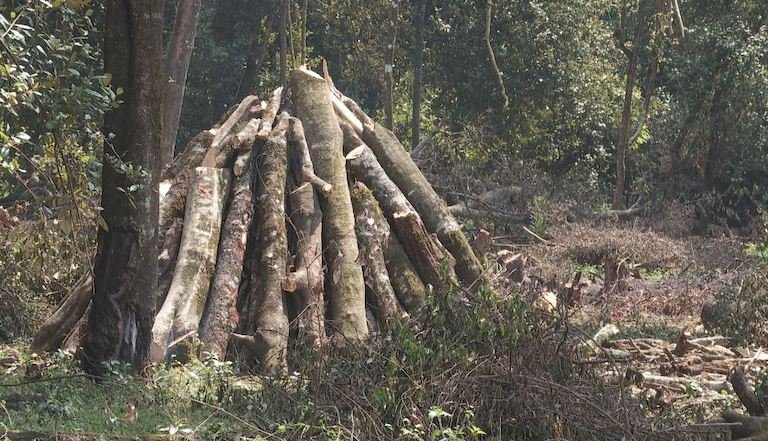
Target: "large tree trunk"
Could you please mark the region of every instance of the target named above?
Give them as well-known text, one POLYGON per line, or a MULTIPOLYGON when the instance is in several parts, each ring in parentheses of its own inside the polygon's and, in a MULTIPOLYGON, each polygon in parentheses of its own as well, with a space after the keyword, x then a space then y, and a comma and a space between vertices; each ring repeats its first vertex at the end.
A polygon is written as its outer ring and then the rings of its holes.
POLYGON ((190 188, 185 216, 185 224, 178 259, 170 289, 163 305, 158 313, 152 328, 152 342, 150 350, 150 359, 155 362, 163 362, 166 358, 170 347, 182 341, 196 337, 215 267, 221 227, 222 214, 229 191, 230 172, 224 169, 197 167, 190 188))
POLYGON ((112 74, 112 87, 122 87, 124 104, 106 113, 104 125, 105 138, 110 140, 104 149, 101 213, 108 229, 99 229, 97 252, 94 271, 94 294, 88 325, 88 333, 82 355, 85 368, 92 372, 100 372, 100 362, 115 359, 139 365, 144 362, 148 353, 155 308, 158 268, 158 187, 160 171, 161 118, 162 92, 161 81, 162 51, 163 1, 135 0, 112 0, 107 2, 104 53, 105 72, 112 74), (145 172, 127 175, 120 170, 120 164, 128 164, 145 172))
POLYGON ((460 226, 448 209, 445 203, 436 193, 393 133, 377 123, 374 127, 364 125, 363 139, 373 152, 389 178, 401 189, 408 189, 407 197, 423 220, 430 232, 436 233, 440 241, 456 260, 455 274, 467 285, 473 285, 486 280, 482 265, 474 253, 460 226))
POLYGON ((295 269, 289 276, 289 285, 299 298, 299 312, 297 321, 300 337, 305 337, 308 343, 315 347, 321 346, 325 338, 325 326, 324 322, 325 310, 324 301, 322 247, 322 214, 319 201, 312 184, 313 179, 320 179, 315 176, 301 120, 291 117, 289 139, 291 143, 291 167, 296 185, 289 195, 290 217, 296 236, 296 258, 294 263, 295 269))
POLYGON ((426 6, 427 0, 418 0, 416 7, 415 25, 416 35, 416 45, 414 59, 414 75, 412 97, 412 117, 411 150, 414 151, 420 142, 420 132, 421 116, 420 111, 422 87, 423 69, 424 35, 424 23, 426 12, 426 6))
POLYGON ((282 285, 286 275, 287 253, 287 242, 285 216, 285 193, 287 173, 287 144, 286 135, 289 119, 287 113, 282 113, 279 117, 276 125, 257 160, 257 174, 260 184, 256 193, 258 234, 256 243, 259 248, 256 282, 250 294, 249 323, 253 337, 255 354, 263 371, 271 375, 287 373, 287 349, 289 326, 284 306, 282 285))
MULTIPOLYGON (((215 273, 208 298, 206 310, 207 312, 201 323, 200 336, 203 351, 216 355, 222 361, 225 357, 229 337, 236 327, 239 317, 236 305, 242 274, 246 243, 253 213, 253 194, 251 190, 251 166, 245 166, 242 174, 238 176, 234 187, 232 199, 222 231, 215 273)), ((248 164, 252 155, 251 151, 241 154, 240 159, 248 164)))
POLYGON ((331 101, 327 84, 318 74, 304 70, 292 70, 291 75, 291 88, 296 114, 303 122, 311 156, 317 175, 333 186, 333 192, 321 202, 323 213, 323 241, 326 247, 326 259, 328 267, 329 281, 331 326, 343 337, 354 340, 366 338, 367 332, 363 275, 357 260, 359 251, 354 233, 354 217, 349 192, 342 146, 343 142, 342 135, 331 101))
POLYGON ((174 29, 169 49, 165 75, 167 82, 163 99, 162 160, 162 165, 170 163, 173 159, 183 100, 187 74, 196 36, 198 17, 201 5, 201 0, 185 0, 177 3, 174 29))

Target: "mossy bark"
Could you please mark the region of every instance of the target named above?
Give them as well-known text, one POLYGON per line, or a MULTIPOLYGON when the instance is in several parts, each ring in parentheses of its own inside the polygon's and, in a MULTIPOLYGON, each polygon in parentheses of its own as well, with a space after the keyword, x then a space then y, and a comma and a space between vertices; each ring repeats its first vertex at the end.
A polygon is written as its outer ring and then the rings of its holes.
POLYGON ((304 70, 292 70, 290 77, 290 85, 296 116, 302 120, 316 175, 333 186, 333 192, 321 201, 323 216, 323 239, 329 277, 328 283, 330 298, 330 326, 347 340, 357 340, 365 338, 368 332, 366 318, 363 273, 357 261, 359 252, 354 230, 354 217, 349 192, 342 148, 342 134, 330 99, 328 85, 318 74, 304 70))
POLYGON ((185 217, 185 223, 178 260, 171 285, 166 299, 156 317, 152 332, 152 340, 150 348, 150 359, 155 362, 160 362, 166 359, 169 347, 181 340, 196 336, 215 267, 220 234, 222 214, 229 191, 230 172, 228 170, 203 167, 197 167, 190 186, 185 217))
POLYGON ((250 294, 249 321, 250 333, 254 338, 254 351, 263 372, 274 375, 287 373, 287 349, 289 329, 288 319, 284 309, 282 284, 286 276, 287 244, 285 213, 285 193, 287 174, 287 147, 286 132, 288 125, 288 115, 284 112, 277 118, 277 123, 257 159, 257 175, 260 185, 256 193, 256 223, 258 230, 256 241, 259 252, 256 268, 258 273, 250 294))

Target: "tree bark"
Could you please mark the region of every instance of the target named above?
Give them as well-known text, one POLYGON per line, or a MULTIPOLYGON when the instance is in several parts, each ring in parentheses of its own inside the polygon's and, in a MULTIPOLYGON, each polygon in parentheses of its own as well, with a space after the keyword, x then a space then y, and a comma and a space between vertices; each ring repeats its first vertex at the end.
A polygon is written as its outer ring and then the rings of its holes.
POLYGON ((403 193, 388 176, 371 150, 358 138, 349 125, 341 124, 345 137, 345 150, 349 152, 346 157, 349 169, 353 176, 367 185, 373 192, 390 224, 395 231, 407 254, 417 270, 422 280, 439 289, 445 289, 457 281, 452 267, 449 263, 445 275, 442 266, 443 259, 451 263, 452 258, 445 255, 430 235, 416 211, 403 193))
POLYGON ((173 160, 185 88, 187 74, 196 36, 198 15, 201 7, 201 0, 185 0, 177 3, 174 29, 171 40, 166 67, 166 81, 163 103, 162 156, 162 165, 168 164, 173 160))
POLYGON ((274 375, 287 373, 287 349, 289 325, 284 306, 282 285, 286 275, 287 251, 287 242, 285 216, 285 192, 287 173, 287 144, 286 135, 289 119, 285 112, 279 116, 277 123, 257 160, 257 174, 260 184, 256 194, 257 207, 256 212, 256 224, 259 229, 256 243, 259 248, 259 255, 257 263, 258 276, 250 294, 249 323, 254 340, 255 355, 263 372, 274 375))
POLYGON ((360 249, 366 284, 373 296, 376 306, 376 315, 383 329, 388 329, 393 320, 407 319, 408 315, 399 303, 391 282, 385 261, 384 249, 389 231, 376 221, 383 221, 377 202, 371 192, 362 182, 355 182, 350 189, 356 220, 355 229, 360 249))
POLYGON ((330 323, 342 337, 353 340, 364 339, 368 333, 365 312, 364 282, 361 268, 357 262, 358 254, 357 240, 354 236, 354 217, 349 192, 342 148, 343 140, 330 98, 330 93, 325 81, 316 73, 304 70, 292 70, 291 75, 291 87, 296 114, 304 122, 306 136, 315 171, 319 177, 333 186, 333 193, 321 201, 323 216, 323 241, 327 250, 325 254, 328 267, 330 300, 330 323))
POLYGON ((229 191, 230 171, 223 169, 204 167, 197 167, 190 187, 185 215, 185 224, 178 259, 170 289, 164 303, 157 315, 152 330, 152 342, 150 350, 150 359, 154 362, 163 362, 166 358, 170 347, 184 340, 196 337, 215 267, 221 228, 223 211, 229 191))
POLYGON ((96 373, 101 371, 100 362, 115 359, 139 365, 146 359, 149 347, 157 286, 158 218, 158 191, 160 162, 162 91, 161 80, 162 52, 163 0, 110 0, 106 6, 104 57, 105 72, 112 74, 112 85, 123 89, 124 104, 106 113, 104 125, 105 140, 102 182, 102 216, 108 229, 100 229, 94 271, 94 294, 88 325, 88 331, 82 356, 85 369, 96 373), (119 167, 123 162, 145 172, 126 175, 119 167))
MULTIPOLYGON (((245 167, 246 171, 237 178, 233 191, 232 199, 222 231, 215 271, 206 307, 206 312, 200 327, 202 350, 215 355, 221 360, 225 358, 228 341, 238 322, 239 316, 236 305, 242 274, 246 243, 253 213, 253 194, 251 190, 251 167, 245 167)), ((240 155, 247 164, 252 154, 250 151, 240 155)))
POLYGON ((158 288, 156 298, 156 308, 160 308, 164 302, 171 285, 180 247, 184 223, 182 218, 180 217, 174 219, 171 225, 164 235, 162 247, 158 256, 158 288))
POLYGON ((301 121, 291 117, 289 136, 291 150, 291 168, 297 185, 289 195, 290 217, 295 231, 297 243, 295 269, 288 277, 289 285, 299 298, 299 313, 297 319, 300 338, 305 338, 312 347, 321 347, 325 339, 325 326, 324 322, 325 310, 324 302, 322 248, 322 215, 319 200, 311 183, 312 175, 316 178, 307 145, 301 121))
POLYGON ((83 316, 92 298, 94 286, 92 274, 89 272, 81 277, 58 308, 43 324, 35 336, 30 346, 30 352, 53 352, 61 347, 62 343, 83 316))
POLYGON ((390 30, 384 56, 385 66, 384 64, 385 87, 385 124, 389 129, 393 129, 394 86, 393 69, 397 36, 398 14, 398 0, 392 0, 390 11, 390 30))
POLYGON ((424 23, 426 12, 426 6, 427 0, 419 0, 416 5, 415 27, 416 35, 416 45, 414 57, 414 73, 412 103, 412 117, 411 150, 414 151, 420 142, 420 132, 421 116, 420 111, 422 87, 423 69, 424 35, 424 23))

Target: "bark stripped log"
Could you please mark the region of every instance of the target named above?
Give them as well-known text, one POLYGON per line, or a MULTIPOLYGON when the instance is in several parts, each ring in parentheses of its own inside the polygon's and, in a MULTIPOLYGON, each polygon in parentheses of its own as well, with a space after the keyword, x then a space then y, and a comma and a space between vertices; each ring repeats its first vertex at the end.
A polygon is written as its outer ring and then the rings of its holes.
POLYGON ((311 156, 318 176, 333 186, 333 193, 320 202, 323 212, 323 242, 327 248, 326 259, 330 278, 329 287, 332 294, 330 301, 330 325, 343 337, 350 340, 363 340, 368 333, 366 318, 363 273, 357 261, 359 252, 354 232, 354 217, 347 182, 345 163, 342 150, 343 139, 331 101, 328 87, 322 77, 312 72, 300 69, 291 71, 290 84, 296 114, 303 122, 311 156))
POLYGON ((371 150, 356 135, 349 125, 341 124, 345 137, 345 150, 349 151, 346 157, 349 169, 355 178, 363 182, 372 190, 382 209, 422 279, 436 288, 445 289, 457 282, 451 265, 453 261, 433 240, 415 209, 395 183, 389 178, 371 150), (449 264, 444 272, 442 262, 446 260, 449 264))
MULTIPOLYGON (((243 267, 244 254, 253 212, 253 194, 251 190, 251 168, 246 166, 245 172, 237 178, 232 194, 232 199, 221 234, 218 256, 214 277, 208 297, 206 312, 201 324, 200 337, 203 351, 216 355, 222 361, 225 357, 229 337, 236 327, 239 317, 236 305, 243 267)), ((238 159, 248 165, 251 152, 241 154, 238 159)))
POLYGON ((323 286, 324 281, 322 255, 322 214, 319 201, 313 186, 309 182, 314 174, 314 168, 310 158, 301 121, 291 117, 289 136, 291 147, 291 166, 295 182, 304 182, 291 191, 289 199, 291 221, 295 231, 297 242, 296 258, 294 264, 295 270, 289 274, 286 285, 291 287, 290 291, 295 292, 299 299, 299 311, 297 322, 300 336, 304 337, 311 346, 318 347, 322 345, 325 338, 325 329, 324 318, 325 312, 323 286))
POLYGON ((287 174, 287 146, 286 133, 288 126, 288 114, 284 112, 278 118, 277 123, 257 160, 257 180, 260 186, 256 193, 256 223, 259 229, 256 243, 260 253, 257 262, 258 275, 250 293, 249 324, 254 343, 252 348, 263 372, 274 375, 287 373, 287 349, 289 325, 284 308, 282 284, 285 278, 287 255, 287 243, 285 219, 285 190, 287 174))
POLYGON ((376 220, 384 217, 375 215, 379 208, 371 191, 362 182, 355 182, 350 189, 353 207, 355 212, 355 230, 359 245, 366 284, 373 296, 376 307, 375 313, 380 323, 386 330, 393 320, 408 319, 408 314, 401 308, 391 282, 386 266, 383 249, 388 235, 376 220))
POLYGON ((172 283, 166 299, 156 317, 152 332, 152 341, 150 347, 150 361, 161 362, 165 360, 170 346, 189 337, 196 337, 200 320, 202 315, 215 265, 220 233, 222 214, 229 191, 230 172, 228 170, 202 167, 196 167, 190 188, 185 216, 186 223, 182 236, 182 241, 172 283))
POLYGON ((90 271, 81 277, 57 309, 44 323, 36 334, 30 347, 30 352, 52 352, 57 350, 65 339, 71 332, 84 314, 93 296, 93 278, 90 271))
POLYGON ((365 126, 362 138, 371 149, 388 176, 400 188, 409 190, 407 196, 430 231, 436 233, 440 241, 456 260, 455 270, 461 281, 468 285, 474 285, 479 282, 488 282, 487 277, 479 260, 475 255, 459 224, 449 211, 445 203, 436 193, 393 133, 377 123, 374 127, 365 126))

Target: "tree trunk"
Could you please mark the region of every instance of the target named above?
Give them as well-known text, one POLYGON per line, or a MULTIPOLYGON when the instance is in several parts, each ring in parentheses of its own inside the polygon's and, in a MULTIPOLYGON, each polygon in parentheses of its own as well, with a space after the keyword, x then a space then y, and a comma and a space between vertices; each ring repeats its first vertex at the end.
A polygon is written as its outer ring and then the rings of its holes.
POLYGON ((280 51, 279 55, 280 61, 280 83, 281 87, 285 88, 287 84, 287 43, 288 9, 290 4, 290 0, 281 0, 281 14, 279 34, 280 46, 280 51))
POLYGON ((152 342, 150 350, 150 359, 154 362, 163 362, 166 358, 170 347, 184 340, 196 337, 215 267, 221 228, 223 211, 229 191, 230 171, 223 169, 204 167, 197 167, 191 183, 185 215, 185 224, 178 259, 170 289, 164 303, 157 315, 152 330, 152 342))
POLYGON ((393 119, 394 95, 393 88, 394 84, 393 73, 394 58, 395 54, 397 36, 398 14, 398 0, 392 0, 390 12, 390 30, 384 56, 385 66, 384 65, 385 83, 385 124, 389 129, 393 129, 393 119))
POLYGON ((322 345, 325 338, 325 327, 324 320, 325 312, 323 287, 322 236, 322 215, 319 200, 311 183, 312 177, 316 178, 307 145, 301 121, 291 117, 289 137, 291 145, 291 166, 294 176, 294 181, 298 183, 289 196, 290 218, 295 231, 297 244, 295 269, 289 276, 289 285, 299 298, 299 313, 297 319, 300 337, 305 337, 311 346, 318 347, 322 345))
MULTIPOLYGON (((215 355, 221 360, 225 358, 228 341, 237 324, 239 317, 236 305, 242 274, 246 243, 253 213, 253 194, 251 190, 251 167, 245 166, 245 172, 237 178, 233 191, 232 199, 222 231, 214 277, 208 297, 205 316, 202 321, 200 330, 202 346, 202 350, 215 355)), ((240 157, 248 165, 252 152, 242 153, 240 157)))
POLYGON ((177 3, 174 31, 171 39, 166 68, 166 83, 163 100, 162 158, 162 165, 168 164, 173 160, 183 100, 187 74, 196 36, 198 17, 201 5, 201 0, 185 0, 177 3))
POLYGON ((333 192, 321 201, 323 216, 323 241, 326 248, 326 260, 328 265, 330 301, 330 318, 332 325, 342 337, 353 340, 364 339, 368 333, 365 312, 364 284, 362 270, 357 262, 358 256, 357 240, 354 236, 354 217, 350 197, 342 148, 343 138, 331 101, 327 84, 318 74, 304 70, 292 70, 291 75, 291 88, 296 114, 303 122, 311 156, 317 175, 333 186, 333 192))
POLYGON ((492 8, 493 4, 492 0, 487 0, 485 12, 485 16, 484 41, 489 58, 493 75, 502 98, 501 109, 506 109, 509 104, 509 98, 506 92, 502 74, 498 66, 493 50, 490 39, 491 24, 492 16, 492 8))
POLYGON ((351 196, 355 213, 356 223, 355 230, 359 244, 366 283, 375 300, 376 308, 376 315, 383 329, 387 329, 393 320, 408 319, 408 314, 401 308, 391 282, 387 269, 383 250, 389 232, 376 220, 383 220, 377 203, 371 191, 361 182, 355 182, 351 188, 351 196))
POLYGON ((367 185, 373 192, 383 211, 404 247, 407 254, 423 280, 439 289, 444 289, 456 282, 452 266, 449 264, 445 275, 442 266, 442 261, 452 262, 452 258, 446 256, 433 240, 416 211, 403 193, 388 176, 371 150, 358 138, 349 125, 341 124, 345 137, 345 150, 349 152, 346 157, 349 169, 353 176, 367 185))
POLYGON ((43 324, 35 336, 30 346, 30 352, 53 352, 60 348, 64 340, 72 331, 85 312, 92 298, 94 286, 92 274, 88 272, 78 281, 58 308, 43 324))
POLYGON ((112 74, 112 87, 122 87, 124 104, 106 113, 104 125, 105 139, 110 140, 104 149, 101 213, 108 229, 99 229, 98 246, 94 270, 94 294, 88 325, 88 331, 82 356, 86 370, 98 373, 101 369, 99 362, 115 359, 139 365, 145 361, 148 352, 154 315, 158 268, 158 191, 160 163, 162 91, 161 80, 162 52, 163 1, 135 0, 110 0, 106 7, 104 54, 105 72, 112 74), (118 167, 124 162, 145 172, 125 175, 118 167))
POLYGON ((411 150, 413 151, 420 144, 420 111, 422 87, 423 69, 424 35, 424 23, 426 12, 426 6, 427 0, 418 0, 416 7, 415 25, 416 37, 416 45, 414 59, 414 73, 412 103, 412 117, 411 150))
POLYGON ((256 225, 258 225, 257 244, 259 251, 257 266, 258 275, 250 293, 249 322, 254 340, 254 351, 263 372, 272 375, 287 373, 287 349, 289 326, 284 306, 282 285, 286 275, 287 245, 285 214, 285 192, 287 173, 287 146, 286 133, 289 121, 286 112, 279 116, 277 123, 257 160, 257 174, 260 184, 256 193, 257 209, 256 225))
POLYGON ((445 203, 436 193, 392 132, 376 123, 375 127, 365 126, 363 135, 363 139, 373 152, 389 178, 401 189, 408 189, 407 197, 422 218, 430 232, 436 233, 441 242, 456 260, 456 274, 466 285, 473 285, 482 281, 487 281, 481 263, 474 253, 459 224, 451 214, 445 203))
POLYGON ((266 56, 273 41, 273 36, 278 20, 275 19, 278 15, 272 7, 267 16, 263 34, 260 26, 254 33, 242 81, 238 91, 240 95, 254 94, 259 84, 259 78, 266 56))

